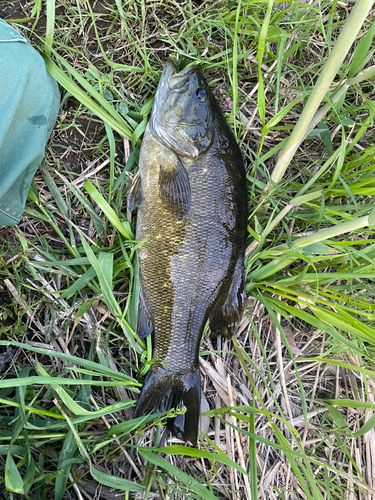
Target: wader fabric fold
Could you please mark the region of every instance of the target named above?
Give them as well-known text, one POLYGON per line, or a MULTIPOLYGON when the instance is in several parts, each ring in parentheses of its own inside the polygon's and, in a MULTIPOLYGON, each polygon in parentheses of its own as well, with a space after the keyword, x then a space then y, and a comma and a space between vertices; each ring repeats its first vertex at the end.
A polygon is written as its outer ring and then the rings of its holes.
POLYGON ((0 225, 14 225, 20 221, 29 189, 33 176, 42 161, 46 144, 57 118, 60 100, 57 83, 47 72, 43 59, 21 35, 0 19, 0 225))

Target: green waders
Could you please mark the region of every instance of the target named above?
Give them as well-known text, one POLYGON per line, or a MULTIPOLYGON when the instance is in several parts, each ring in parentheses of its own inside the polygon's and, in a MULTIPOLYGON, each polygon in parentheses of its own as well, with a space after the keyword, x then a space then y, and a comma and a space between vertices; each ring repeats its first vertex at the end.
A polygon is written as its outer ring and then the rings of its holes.
POLYGON ((16 224, 20 221, 32 179, 44 156, 44 152, 47 141, 57 118, 60 100, 57 83, 46 70, 43 59, 21 35, 0 19, 0 226, 16 224))

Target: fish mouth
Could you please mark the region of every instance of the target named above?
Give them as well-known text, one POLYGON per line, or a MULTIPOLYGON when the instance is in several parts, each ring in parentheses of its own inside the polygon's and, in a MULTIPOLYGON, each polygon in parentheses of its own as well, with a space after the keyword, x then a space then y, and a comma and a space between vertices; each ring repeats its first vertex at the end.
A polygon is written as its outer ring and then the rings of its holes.
POLYGON ((164 69, 162 74, 160 83, 162 87, 166 86, 168 89, 178 93, 182 93, 188 91, 190 78, 197 70, 197 66, 193 65, 177 73, 176 68, 173 62, 169 60, 165 65, 164 69))
POLYGON ((172 74, 168 79, 168 87, 172 90, 179 93, 184 92, 188 89, 189 85, 190 77, 196 72, 197 68, 194 64, 193 66, 185 69, 178 73, 172 74))
POLYGON ((154 119, 161 127, 168 128, 172 128, 178 125, 181 127, 187 127, 191 126, 191 122, 184 121, 179 118, 173 119, 166 119, 165 113, 158 113, 155 111, 163 109, 168 93, 172 92, 174 93, 181 94, 185 92, 189 89, 190 79, 196 72, 198 68, 194 65, 188 67, 177 73, 175 64, 169 59, 165 64, 159 83, 158 89, 155 96, 154 119))

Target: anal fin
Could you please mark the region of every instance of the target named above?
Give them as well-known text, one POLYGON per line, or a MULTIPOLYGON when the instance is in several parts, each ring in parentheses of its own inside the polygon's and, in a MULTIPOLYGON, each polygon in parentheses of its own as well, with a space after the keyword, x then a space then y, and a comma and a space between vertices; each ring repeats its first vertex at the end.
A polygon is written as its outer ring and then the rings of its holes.
POLYGON ((138 313, 137 326, 137 334, 140 339, 143 339, 150 335, 153 330, 153 325, 152 321, 151 316, 148 311, 143 297, 142 288, 140 288, 139 295, 138 313))

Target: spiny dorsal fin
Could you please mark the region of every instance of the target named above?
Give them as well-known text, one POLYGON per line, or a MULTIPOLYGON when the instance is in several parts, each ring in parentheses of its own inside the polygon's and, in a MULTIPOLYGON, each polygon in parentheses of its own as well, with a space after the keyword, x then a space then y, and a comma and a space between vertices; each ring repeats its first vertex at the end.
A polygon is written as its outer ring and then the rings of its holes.
POLYGON ((191 194, 188 173, 182 164, 180 159, 176 157, 177 159, 172 169, 167 170, 160 165, 159 178, 159 187, 161 198, 171 211, 177 215, 183 216, 187 214, 190 208, 191 194))

